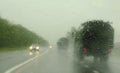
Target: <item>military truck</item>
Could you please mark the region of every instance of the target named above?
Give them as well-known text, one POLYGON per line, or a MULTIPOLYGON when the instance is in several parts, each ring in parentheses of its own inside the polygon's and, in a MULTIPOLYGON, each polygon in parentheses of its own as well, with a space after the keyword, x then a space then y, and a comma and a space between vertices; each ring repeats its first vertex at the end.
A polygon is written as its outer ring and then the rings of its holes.
POLYGON ((84 59, 86 55, 87 56, 92 56, 94 57, 94 61, 107 61, 110 53, 112 51, 114 44, 113 45, 114 41, 114 30, 112 26, 111 27, 110 22, 105 22, 102 20, 91 20, 93 21, 88 21, 82 24, 81 29, 77 32, 75 40, 75 49, 78 51, 76 52, 77 54, 80 58, 80 59, 84 59))
POLYGON ((69 45, 69 42, 67 38, 63 37, 59 39, 57 43, 58 50, 59 49, 67 49, 69 45))

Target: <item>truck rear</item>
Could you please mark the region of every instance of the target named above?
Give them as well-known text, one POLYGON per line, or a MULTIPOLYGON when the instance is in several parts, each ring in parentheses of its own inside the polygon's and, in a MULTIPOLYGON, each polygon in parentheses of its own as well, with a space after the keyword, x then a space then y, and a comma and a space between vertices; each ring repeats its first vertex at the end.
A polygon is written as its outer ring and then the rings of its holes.
MULTIPOLYGON (((114 30, 112 26, 111 26, 109 22, 105 22, 101 20, 92 20, 94 21, 89 21, 82 24, 82 28, 79 33, 80 35, 79 44, 81 45, 78 45, 79 47, 78 51, 79 53, 80 58, 83 59, 84 59, 85 56, 93 56, 95 61, 99 59, 101 61, 107 61, 109 55, 113 48, 114 38, 114 30)), ((77 39, 75 42, 78 41, 77 39)))

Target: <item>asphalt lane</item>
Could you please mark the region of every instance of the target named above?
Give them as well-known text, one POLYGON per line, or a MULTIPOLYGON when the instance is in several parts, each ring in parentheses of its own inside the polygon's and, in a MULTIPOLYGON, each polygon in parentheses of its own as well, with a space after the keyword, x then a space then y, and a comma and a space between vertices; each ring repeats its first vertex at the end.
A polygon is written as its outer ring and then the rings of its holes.
POLYGON ((32 58, 28 56, 28 51, 26 50, 21 50, 19 51, 10 51, 4 52, 0 52, 0 73, 3 73, 10 68, 26 60, 32 58))
POLYGON ((73 66, 71 66, 73 62, 72 63, 73 59, 72 61, 69 55, 68 57, 68 52, 67 54, 65 50, 61 51, 59 51, 56 49, 50 49, 46 54, 37 58, 32 62, 28 64, 27 64, 24 66, 14 71, 14 73, 73 73, 73 69, 72 71, 73 67, 72 69, 73 66))
MULTIPOLYGON (((29 51, 27 47, 25 50, 9 51, 0 51, 0 73, 6 73, 4 72, 15 66, 21 63, 34 57, 35 56, 29 56, 29 51)), ((45 48, 41 48, 40 51, 41 53, 45 51, 47 49, 45 48)))
POLYGON ((120 68, 118 65, 116 65, 115 66, 112 59, 106 63, 101 64, 92 62, 87 59, 83 62, 81 61, 77 61, 79 60, 74 58, 76 57, 73 56, 71 51, 69 50, 62 50, 56 49, 52 49, 50 50, 44 55, 37 58, 33 61, 28 64, 27 64, 20 68, 14 71, 13 73, 119 73, 120 69, 116 69, 116 70, 113 68, 119 67, 120 68), (114 67, 113 66, 114 64, 114 67))
MULTIPOLYGON (((12 72, 13 73, 119 73, 120 71, 120 66, 119 68, 120 63, 120 59, 118 55, 117 53, 116 55, 116 51, 111 54, 108 63, 102 63, 104 64, 99 63, 95 63, 89 60, 89 58, 84 61, 81 61, 75 58, 73 54, 73 51, 71 50, 67 50, 52 48, 54 49, 47 49, 47 52, 43 55, 40 54, 36 59, 20 67, 12 72)), ((18 61, 17 59, 16 61, 18 61)))

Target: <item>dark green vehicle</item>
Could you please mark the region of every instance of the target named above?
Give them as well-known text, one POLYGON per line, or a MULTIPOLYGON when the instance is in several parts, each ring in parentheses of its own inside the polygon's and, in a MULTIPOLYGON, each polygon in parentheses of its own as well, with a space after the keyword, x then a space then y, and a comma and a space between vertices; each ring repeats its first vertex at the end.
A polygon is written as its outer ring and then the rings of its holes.
POLYGON ((77 35, 75 39, 75 49, 77 49, 77 55, 81 58, 79 59, 84 59, 85 56, 93 56, 95 61, 99 60, 102 61, 107 61, 110 51, 111 52, 114 45, 113 42, 114 44, 114 30, 112 26, 111 26, 109 22, 105 22, 101 20, 92 20, 94 21, 89 21, 82 24, 82 27, 77 35), (79 33, 79 37, 78 35, 79 33))
POLYGON ((59 39, 57 43, 57 47, 60 49, 67 49, 69 44, 69 42, 67 38, 63 37, 59 39))

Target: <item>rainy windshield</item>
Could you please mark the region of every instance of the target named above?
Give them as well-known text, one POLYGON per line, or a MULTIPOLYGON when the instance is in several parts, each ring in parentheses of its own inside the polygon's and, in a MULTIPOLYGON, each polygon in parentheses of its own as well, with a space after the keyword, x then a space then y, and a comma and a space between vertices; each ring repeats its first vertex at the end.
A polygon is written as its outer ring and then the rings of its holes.
POLYGON ((120 32, 119 34, 120 30, 119 24, 120 22, 119 18, 120 12, 120 1, 118 0, 62 0, 8 0, 0 0, 0 73, 119 73, 120 71, 120 65, 119 67, 120 61, 120 44, 120 32))

